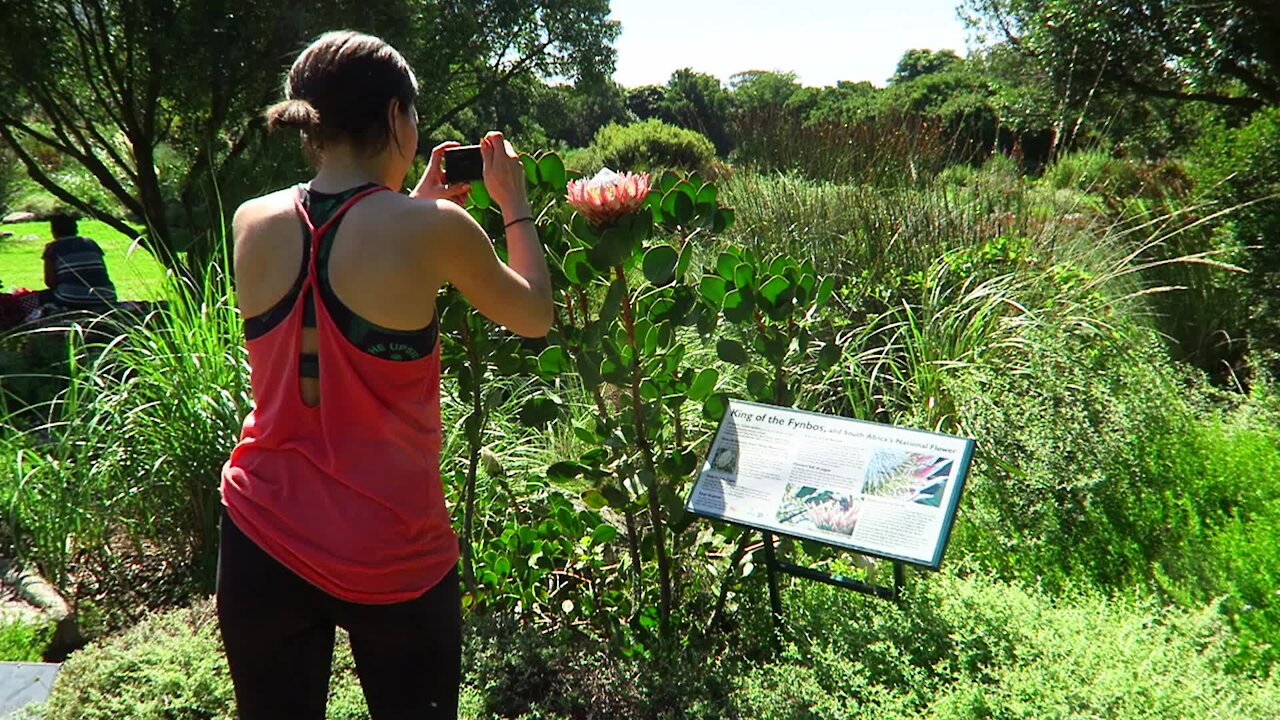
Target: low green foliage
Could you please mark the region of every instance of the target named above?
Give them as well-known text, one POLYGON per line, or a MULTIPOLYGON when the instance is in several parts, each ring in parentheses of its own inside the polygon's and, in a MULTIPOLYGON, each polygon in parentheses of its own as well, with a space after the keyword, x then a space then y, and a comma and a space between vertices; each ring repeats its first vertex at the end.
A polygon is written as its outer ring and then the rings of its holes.
MULTIPOLYGON (((189 608, 151 615, 136 626, 81 650, 65 662, 44 709, 43 720, 231 720, 236 717, 233 689, 212 600, 202 600, 189 608)), ((339 633, 335 649, 329 695, 328 720, 356 720, 369 717, 345 633, 339 633)))
POLYGON ((34 621, 18 616, 12 616, 0 623, 0 662, 40 662, 55 630, 55 624, 48 621, 34 621))
POLYGON ((780 660, 747 669, 737 681, 733 717, 779 720, 866 718, 1080 718, 1269 718, 1280 710, 1280 688, 1274 679, 1255 680, 1232 676, 1221 669, 1230 651, 1229 636, 1213 608, 1194 611, 1163 610, 1147 603, 1115 599, 1069 589, 1053 598, 979 576, 962 579, 943 574, 916 584, 907 602, 899 608, 823 586, 797 585, 789 595, 792 643, 780 660))
POLYGON ((234 696, 211 601, 189 609, 156 616, 108 640, 75 653, 63 665, 45 709, 45 720, 210 720, 235 718, 234 696))

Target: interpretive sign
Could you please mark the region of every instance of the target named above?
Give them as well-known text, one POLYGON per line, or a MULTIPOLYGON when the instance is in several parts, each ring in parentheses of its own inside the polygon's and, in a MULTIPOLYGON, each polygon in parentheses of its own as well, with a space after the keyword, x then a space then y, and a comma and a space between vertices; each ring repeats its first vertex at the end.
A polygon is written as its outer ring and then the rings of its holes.
POLYGON ((731 399, 686 506, 695 514, 832 545, 862 553, 937 569, 941 562, 960 494, 968 472, 974 445, 970 439, 731 399))

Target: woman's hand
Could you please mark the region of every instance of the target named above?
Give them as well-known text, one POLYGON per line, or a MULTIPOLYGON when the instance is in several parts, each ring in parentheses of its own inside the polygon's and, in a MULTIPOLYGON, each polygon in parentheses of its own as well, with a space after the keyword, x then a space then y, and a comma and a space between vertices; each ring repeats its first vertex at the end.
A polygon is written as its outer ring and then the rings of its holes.
POLYGON ((490 131, 480 142, 485 188, 491 197, 502 209, 504 216, 526 216, 531 214, 526 191, 526 178, 523 165, 511 145, 500 132, 490 131))
POLYGON ((460 146, 460 142, 448 141, 434 147, 431 153, 425 173, 411 193, 409 197, 429 199, 444 199, 449 200, 461 206, 466 202, 470 189, 470 183, 446 184, 443 163, 444 151, 449 148, 460 146))

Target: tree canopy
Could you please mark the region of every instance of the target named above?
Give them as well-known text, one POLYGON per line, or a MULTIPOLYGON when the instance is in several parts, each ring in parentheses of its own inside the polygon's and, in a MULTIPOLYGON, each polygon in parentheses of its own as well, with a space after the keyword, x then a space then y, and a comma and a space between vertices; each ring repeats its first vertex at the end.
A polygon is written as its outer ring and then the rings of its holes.
POLYGON ((297 154, 266 151, 259 112, 279 95, 280 79, 294 56, 311 38, 330 28, 349 26, 384 37, 404 53, 421 78, 419 106, 425 136, 461 115, 470 105, 521 78, 552 74, 571 78, 607 76, 612 67, 617 24, 607 20, 608 0, 365 0, 282 0, 270 3, 234 3, 223 0, 0 0, 0 140, 17 155, 30 177, 64 203, 133 236, 138 223, 151 250, 172 267, 178 267, 177 251, 192 250, 191 263, 204 263, 222 216, 220 193, 245 184, 253 191, 266 189, 273 159, 297 170, 297 154), (59 163, 75 163, 100 183, 110 203, 96 202, 60 183, 55 170, 59 163))
POLYGON ((1226 0, 1210 3, 1181 0, 1129 0, 1122 2, 1079 2, 1075 0, 966 0, 972 23, 995 33, 995 37, 1040 60, 1060 87, 1082 95, 1101 85, 1159 98, 1203 101, 1250 110, 1280 102, 1280 5, 1272 0, 1226 0))

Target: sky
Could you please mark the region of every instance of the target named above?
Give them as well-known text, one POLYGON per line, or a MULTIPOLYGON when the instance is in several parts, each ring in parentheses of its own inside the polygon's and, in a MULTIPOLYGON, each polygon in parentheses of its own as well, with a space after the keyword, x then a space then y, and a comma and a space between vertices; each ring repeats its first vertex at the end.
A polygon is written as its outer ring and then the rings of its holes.
POLYGON ((956 12, 961 0, 611 0, 611 18, 621 23, 621 33, 615 45, 618 54, 614 80, 627 87, 665 83, 674 70, 685 67, 714 75, 727 83, 732 74, 747 70, 778 70, 796 73, 801 84, 812 86, 834 85, 838 80, 867 81, 883 86, 905 50, 916 48, 949 49, 965 55, 967 31, 956 12))

